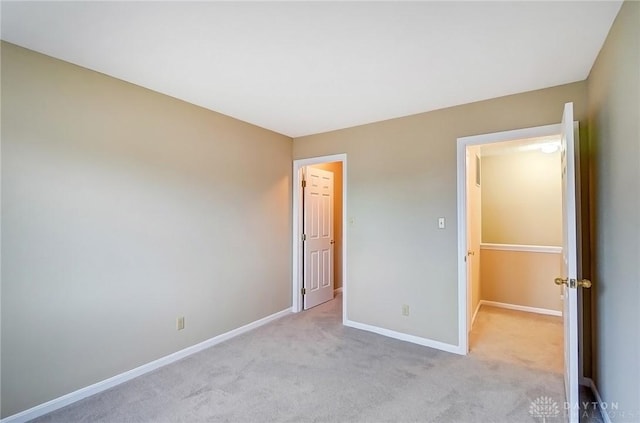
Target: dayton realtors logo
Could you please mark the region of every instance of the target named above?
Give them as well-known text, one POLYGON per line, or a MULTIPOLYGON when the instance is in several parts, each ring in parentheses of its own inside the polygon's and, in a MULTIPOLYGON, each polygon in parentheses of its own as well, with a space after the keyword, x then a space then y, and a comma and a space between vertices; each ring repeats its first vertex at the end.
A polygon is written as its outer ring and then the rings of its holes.
POLYGON ((529 409, 529 413, 534 417, 541 418, 543 423, 546 423, 548 418, 554 418, 560 415, 560 409, 557 402, 551 398, 546 396, 542 396, 531 402, 529 409))
POLYGON ((530 403, 529 414, 536 418, 542 419, 542 423, 546 423, 550 421, 549 419, 555 419, 562 416, 566 416, 570 413, 579 414, 580 419, 587 419, 596 416, 600 419, 601 413, 605 414, 610 418, 616 417, 618 418, 637 419, 639 413, 631 413, 621 411, 617 402, 582 402, 576 403, 572 406, 566 401, 561 403, 562 407, 552 398, 548 396, 540 396, 530 403))

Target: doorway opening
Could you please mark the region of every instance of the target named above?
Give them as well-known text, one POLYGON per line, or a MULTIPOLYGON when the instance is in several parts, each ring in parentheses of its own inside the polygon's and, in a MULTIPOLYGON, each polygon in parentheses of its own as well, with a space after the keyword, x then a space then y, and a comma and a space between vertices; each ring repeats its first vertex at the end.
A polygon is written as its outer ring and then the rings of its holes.
POLYGON ((293 233, 292 312, 299 312, 325 300, 328 294, 330 300, 337 295, 342 297, 343 323, 347 317, 346 250, 346 224, 347 194, 346 190, 347 180, 347 154, 339 154, 306 159, 294 160, 293 167, 293 233), (322 188, 325 194, 330 193, 333 212, 329 216, 331 224, 327 225, 326 215, 324 229, 331 229, 331 234, 314 234, 311 223, 318 224, 317 217, 328 210, 323 210, 323 204, 328 207, 329 199, 319 199, 322 195, 322 188), (311 290, 326 285, 328 273, 331 277, 330 293, 320 293, 318 289, 312 296, 311 290), (333 183, 333 189, 312 185, 311 179, 329 182, 329 175, 333 183), (309 275, 309 270, 314 270, 314 276, 309 275))
POLYGON ((562 271, 562 163, 560 151, 560 134, 555 135, 467 146, 466 153, 467 243, 468 313, 469 349, 472 354, 507 362, 524 363, 529 367, 559 374, 563 372, 563 353, 562 289, 552 282, 562 271))
MULTIPOLYGON (((558 251, 557 242, 539 242, 539 232, 536 228, 518 227, 517 216, 502 216, 491 209, 491 216, 483 216, 498 221, 493 227, 493 231, 486 231, 482 240, 482 197, 481 189, 485 188, 487 195, 492 188, 496 193, 492 196, 499 200, 504 186, 487 186, 491 181, 501 177, 513 185, 515 179, 513 171, 503 165, 505 156, 511 153, 540 151, 542 147, 548 148, 555 143, 562 131, 561 124, 537 127, 468 137, 458 139, 458 244, 459 258, 458 262, 459 316, 460 321, 459 344, 464 352, 469 352, 469 335, 474 320, 481 305, 481 257, 492 260, 494 272, 499 280, 485 289, 496 296, 489 305, 522 305, 521 292, 522 285, 516 284, 518 276, 513 274, 514 267, 520 271, 518 263, 514 263, 514 257, 526 256, 528 258, 553 260, 558 251), (485 157, 493 157, 495 166, 483 170, 482 162, 483 152, 485 157), (504 238, 518 231, 517 238, 536 240, 525 242, 504 238), (492 178, 482 178, 483 172, 487 177, 489 170, 493 170, 492 178), (515 264, 510 269, 503 264, 515 264)), ((535 304, 518 308, 522 311, 559 311, 560 299, 551 279, 550 285, 540 293, 533 293, 535 304), (554 294, 557 300, 556 304, 552 304, 554 294)), ((525 189, 521 201, 527 201, 527 193, 525 189)), ((516 185, 509 188, 516 191, 521 187, 516 185)), ((561 210, 557 216, 561 226, 561 210)), ((506 198, 505 206, 513 198, 506 198)), ((561 206, 562 198, 555 199, 561 206)), ((561 164, 557 162, 558 175, 561 164)), ((561 232, 552 236, 561 236, 561 232)), ((501 206, 492 205, 494 209, 501 206)))
POLYGON ((580 214, 581 198, 579 147, 577 136, 578 123, 573 121, 573 103, 565 103, 561 124, 459 138, 457 144, 457 168, 458 182, 457 186, 458 222, 458 275, 459 347, 466 354, 469 350, 469 333, 471 314, 472 291, 470 285, 468 258, 473 256, 469 247, 468 218, 468 201, 467 184, 469 171, 467 157, 470 148, 485 144, 492 144, 507 141, 559 136, 561 161, 562 189, 562 274, 551 282, 562 287, 563 302, 562 317, 563 321, 564 383, 566 402, 570 405, 568 415, 570 423, 578 422, 579 382, 583 381, 582 372, 582 348, 577 345, 583 341, 580 334, 582 304, 578 294, 581 288, 590 288, 592 282, 581 278, 582 255, 581 250, 580 214))

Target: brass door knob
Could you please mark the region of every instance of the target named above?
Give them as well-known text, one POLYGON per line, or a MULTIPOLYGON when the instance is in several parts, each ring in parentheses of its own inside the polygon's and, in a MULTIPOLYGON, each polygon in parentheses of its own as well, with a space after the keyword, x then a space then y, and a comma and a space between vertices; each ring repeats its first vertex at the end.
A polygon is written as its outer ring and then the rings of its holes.
POLYGON ((590 280, 585 279, 577 281, 577 286, 584 288, 591 288, 592 284, 592 283, 590 280))
POLYGON ((561 278, 555 278, 553 282, 557 285, 565 285, 570 288, 575 288, 579 287, 586 288, 591 288, 592 284, 589 280, 585 279, 576 281, 575 279, 561 278))
POLYGON ((554 281, 555 284, 558 285, 564 285, 568 286, 568 278, 555 278, 554 281))

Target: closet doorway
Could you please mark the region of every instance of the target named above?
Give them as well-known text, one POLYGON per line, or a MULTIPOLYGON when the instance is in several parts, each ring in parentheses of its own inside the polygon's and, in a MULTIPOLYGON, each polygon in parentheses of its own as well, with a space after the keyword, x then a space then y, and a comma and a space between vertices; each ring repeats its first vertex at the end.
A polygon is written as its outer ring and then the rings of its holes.
POLYGON ((299 312, 342 294, 343 322, 347 317, 346 288, 346 234, 345 230, 346 210, 346 154, 294 160, 293 197, 293 262, 292 311, 299 312), (328 184, 323 184, 322 180, 331 181, 332 189, 328 184), (323 222, 317 221, 321 214, 323 222), (314 290, 315 285, 322 289, 314 290), (320 199, 325 191, 324 199, 320 199))

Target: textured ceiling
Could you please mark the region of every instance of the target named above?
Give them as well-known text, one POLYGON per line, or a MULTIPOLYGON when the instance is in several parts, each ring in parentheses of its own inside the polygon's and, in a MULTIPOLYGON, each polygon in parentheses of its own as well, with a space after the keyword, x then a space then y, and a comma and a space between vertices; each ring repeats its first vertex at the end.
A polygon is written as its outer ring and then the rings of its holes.
POLYGON ((622 2, 240 2, 2 2, 2 39, 293 137, 317 133, 586 79, 622 2))

